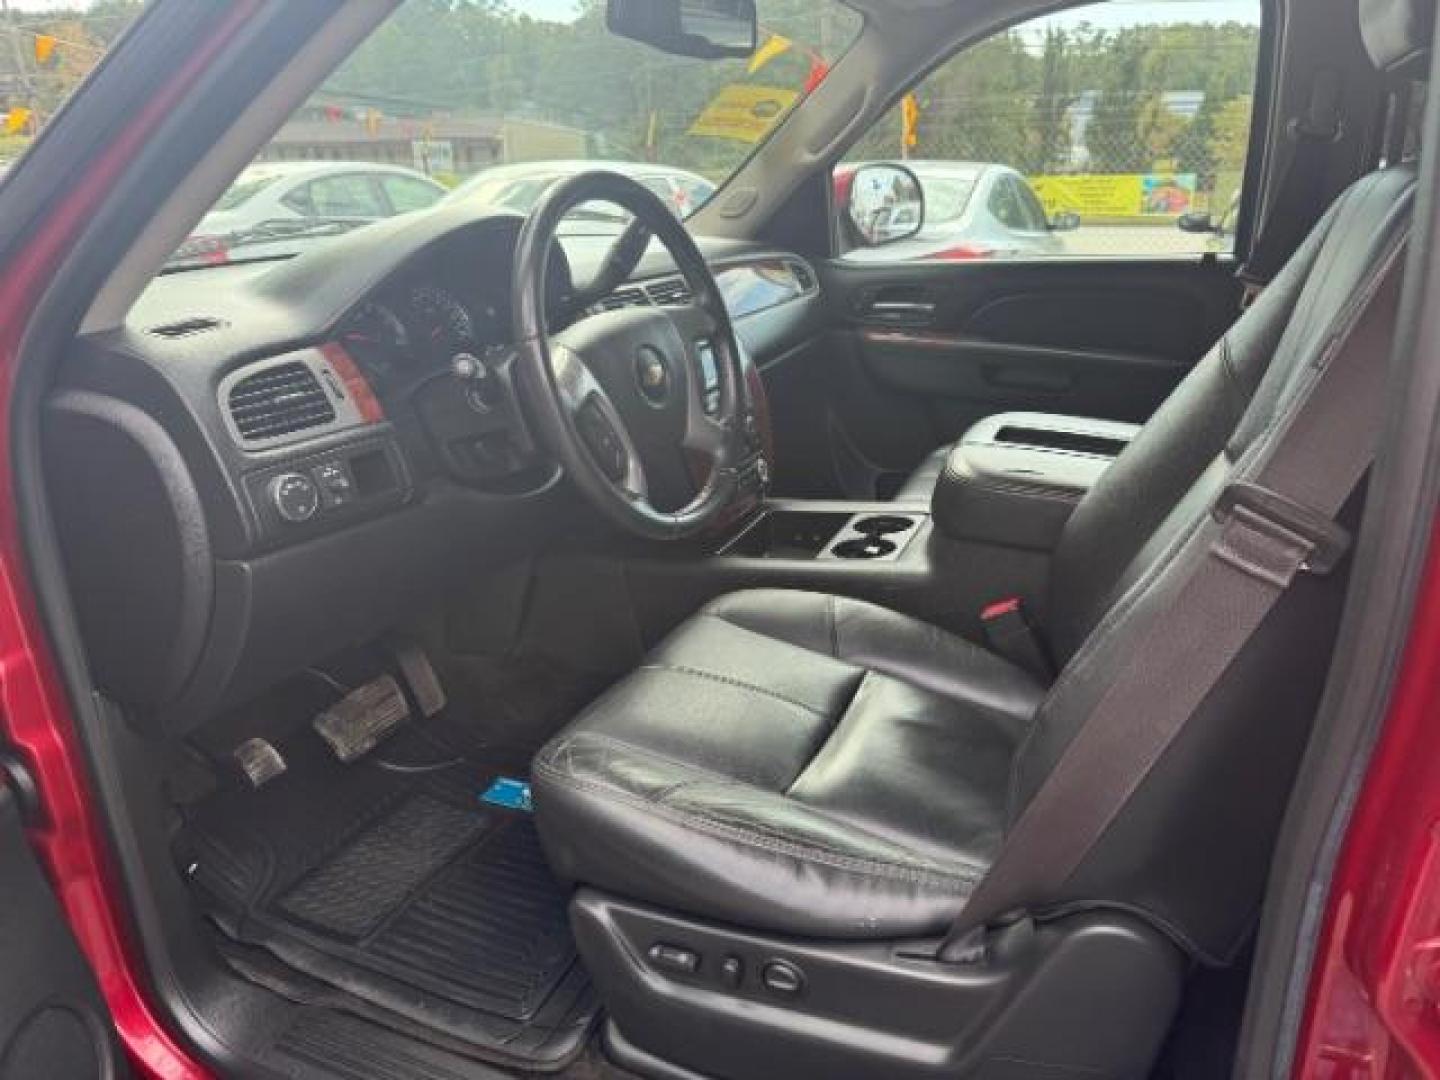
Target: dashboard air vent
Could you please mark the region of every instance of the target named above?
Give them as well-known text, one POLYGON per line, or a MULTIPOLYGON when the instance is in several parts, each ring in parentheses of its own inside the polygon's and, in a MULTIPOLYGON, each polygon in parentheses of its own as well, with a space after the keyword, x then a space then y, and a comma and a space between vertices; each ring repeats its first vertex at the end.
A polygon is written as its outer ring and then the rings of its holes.
POLYGON ((312 370, 305 363, 289 362, 268 367, 235 383, 229 393, 228 408, 240 437, 247 442, 271 439, 333 422, 337 417, 333 406, 312 370))
POLYGON ((171 339, 181 338, 209 331, 217 328, 221 325, 221 320, 213 317, 199 316, 171 323, 154 326, 149 328, 148 332, 153 335, 171 339))
POLYGON ((645 293, 653 303, 659 306, 676 306, 690 303, 692 299, 691 291, 683 278, 676 277, 663 279, 645 285, 645 293))
POLYGON ((615 290, 596 304, 596 310, 603 311, 611 311, 629 307, 646 306, 649 302, 644 292, 638 286, 626 286, 615 290))
POLYGON ((816 282, 814 274, 810 267, 804 263, 798 262, 790 262, 789 265, 794 277, 802 292, 809 293, 815 290, 816 282))

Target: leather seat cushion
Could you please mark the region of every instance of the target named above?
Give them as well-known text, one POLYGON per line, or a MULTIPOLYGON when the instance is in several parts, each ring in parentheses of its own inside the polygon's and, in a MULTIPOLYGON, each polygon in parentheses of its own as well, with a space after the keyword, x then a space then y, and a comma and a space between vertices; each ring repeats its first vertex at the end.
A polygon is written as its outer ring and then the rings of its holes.
POLYGON ((906 479, 894 494, 893 500, 899 502, 910 502, 929 503, 941 476, 944 472, 952 449, 952 444, 947 444, 938 448, 926 457, 906 479))
POLYGON ((927 624, 861 601, 787 590, 753 590, 721 597, 689 620, 536 756, 533 773, 538 824, 552 865, 560 875, 634 898, 755 928, 813 936, 883 938, 936 932, 947 926, 994 857, 1004 829, 1011 763, 1044 689, 1008 663, 927 624))

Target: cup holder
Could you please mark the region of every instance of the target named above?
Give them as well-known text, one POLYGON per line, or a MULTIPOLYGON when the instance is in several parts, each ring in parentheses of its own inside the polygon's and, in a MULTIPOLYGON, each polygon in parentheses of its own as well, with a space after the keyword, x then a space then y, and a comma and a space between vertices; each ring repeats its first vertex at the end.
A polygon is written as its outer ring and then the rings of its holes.
POLYGON ((846 540, 836 545, 832 550, 833 556, 843 559, 877 559, 893 554, 896 550, 895 543, 880 536, 871 534, 846 540))
POLYGON ((914 519, 897 515, 876 515, 858 519, 851 527, 857 532, 870 536, 880 536, 907 531, 915 525, 914 519))

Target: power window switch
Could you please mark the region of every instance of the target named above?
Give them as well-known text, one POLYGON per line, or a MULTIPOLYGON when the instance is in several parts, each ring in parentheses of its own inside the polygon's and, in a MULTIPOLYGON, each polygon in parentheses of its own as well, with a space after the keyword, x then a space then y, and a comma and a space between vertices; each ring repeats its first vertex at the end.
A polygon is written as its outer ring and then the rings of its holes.
POLYGON ((700 969, 701 956, 693 950, 680 946, 664 943, 655 943, 649 950, 649 958, 654 966, 660 969, 680 974, 693 975, 700 969))

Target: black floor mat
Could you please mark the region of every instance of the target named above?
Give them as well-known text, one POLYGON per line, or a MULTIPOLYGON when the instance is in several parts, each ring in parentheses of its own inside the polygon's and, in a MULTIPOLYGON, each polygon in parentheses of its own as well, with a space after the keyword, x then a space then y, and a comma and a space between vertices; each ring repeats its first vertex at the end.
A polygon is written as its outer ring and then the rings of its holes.
POLYGON ((563 1068, 581 1051, 599 1006, 576 953, 566 917, 566 897, 548 873, 529 814, 488 806, 478 796, 496 775, 513 772, 513 763, 490 765, 464 760, 436 772, 419 773, 382 768, 387 753, 412 762, 452 751, 410 730, 352 766, 340 765, 314 739, 289 752, 290 770, 258 791, 237 783, 190 810, 179 851, 206 909, 223 932, 236 942, 263 948, 298 972, 361 1000, 373 1020, 376 1008, 471 1048, 476 1056, 530 1070, 563 1068))

